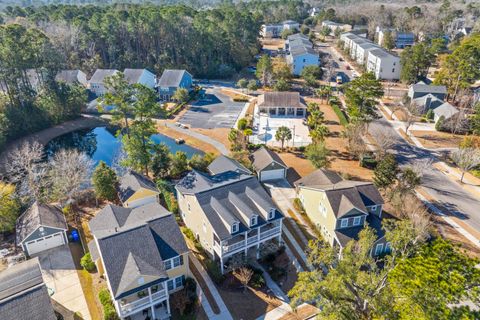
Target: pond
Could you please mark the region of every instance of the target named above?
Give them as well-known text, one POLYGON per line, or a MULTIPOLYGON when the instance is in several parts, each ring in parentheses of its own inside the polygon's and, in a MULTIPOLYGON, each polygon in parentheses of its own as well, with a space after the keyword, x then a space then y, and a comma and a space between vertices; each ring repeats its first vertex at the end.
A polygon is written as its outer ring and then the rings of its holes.
MULTIPOLYGON (((81 152, 85 152, 96 164, 102 160, 110 166, 114 160, 120 156, 122 146, 121 137, 115 137, 116 129, 108 127, 97 127, 92 129, 87 129, 71 132, 53 139, 46 145, 45 149, 48 156, 54 155, 60 149, 67 149, 74 148, 81 152)), ((173 154, 178 151, 184 151, 189 159, 195 154, 203 155, 204 152, 184 144, 177 144, 174 139, 161 134, 154 134, 151 139, 157 144, 164 143, 170 150, 173 154)))

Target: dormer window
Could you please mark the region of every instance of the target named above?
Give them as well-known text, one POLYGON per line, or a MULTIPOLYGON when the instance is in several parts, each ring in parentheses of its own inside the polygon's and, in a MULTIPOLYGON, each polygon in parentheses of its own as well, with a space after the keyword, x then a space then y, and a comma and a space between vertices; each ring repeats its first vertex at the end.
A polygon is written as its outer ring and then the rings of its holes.
POLYGON ((238 223, 234 223, 231 227, 231 232, 232 234, 238 232, 239 228, 239 224, 238 223))
POLYGON ((354 216, 353 225, 356 226, 360 225, 361 221, 361 217, 359 216, 355 217, 354 216))
POLYGON ((270 209, 270 210, 268 214, 268 220, 270 220, 274 218, 275 216, 275 209, 274 208, 270 209))
POLYGON ((256 215, 251 217, 250 226, 255 226, 258 222, 258 218, 256 215))

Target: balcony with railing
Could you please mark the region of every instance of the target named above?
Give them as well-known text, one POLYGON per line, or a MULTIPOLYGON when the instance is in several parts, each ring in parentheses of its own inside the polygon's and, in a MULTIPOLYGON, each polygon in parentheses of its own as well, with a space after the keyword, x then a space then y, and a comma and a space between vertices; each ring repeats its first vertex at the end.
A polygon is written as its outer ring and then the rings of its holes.
POLYGON ((153 304, 156 304, 162 301, 167 299, 168 293, 163 283, 155 285, 143 290, 137 292, 133 294, 121 299, 117 301, 119 309, 121 316, 126 316, 142 310, 153 304))

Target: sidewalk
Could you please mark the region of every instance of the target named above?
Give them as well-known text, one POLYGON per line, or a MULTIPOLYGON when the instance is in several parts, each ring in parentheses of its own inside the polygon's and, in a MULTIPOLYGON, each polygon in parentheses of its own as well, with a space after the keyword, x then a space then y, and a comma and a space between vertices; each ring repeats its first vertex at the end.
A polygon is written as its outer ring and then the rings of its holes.
POLYGON ((220 310, 220 314, 215 314, 203 293, 200 288, 199 298, 206 313, 209 319, 218 320, 234 320, 230 313, 218 291, 214 284, 208 275, 206 271, 196 257, 190 253, 189 258, 192 262, 197 270, 199 272, 211 293, 220 310))

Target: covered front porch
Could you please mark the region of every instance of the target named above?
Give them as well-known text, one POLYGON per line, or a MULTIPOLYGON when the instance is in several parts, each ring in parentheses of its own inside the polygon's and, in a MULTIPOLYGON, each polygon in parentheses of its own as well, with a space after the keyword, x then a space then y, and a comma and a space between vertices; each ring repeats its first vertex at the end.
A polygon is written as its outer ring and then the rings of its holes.
POLYGON ((132 315, 125 318, 127 320, 165 320, 170 319, 170 311, 169 302, 170 301, 166 300, 162 302, 144 309, 132 315))
MULTIPOLYGON (((142 314, 147 310, 151 310, 151 314, 154 315, 154 306, 165 305, 168 314, 170 314, 170 309, 168 300, 169 296, 164 282, 156 284, 115 301, 116 308, 120 316, 124 319, 135 319, 128 317, 137 316, 139 313, 142 314)), ((151 318, 151 320, 159 318, 157 317, 151 318)))

